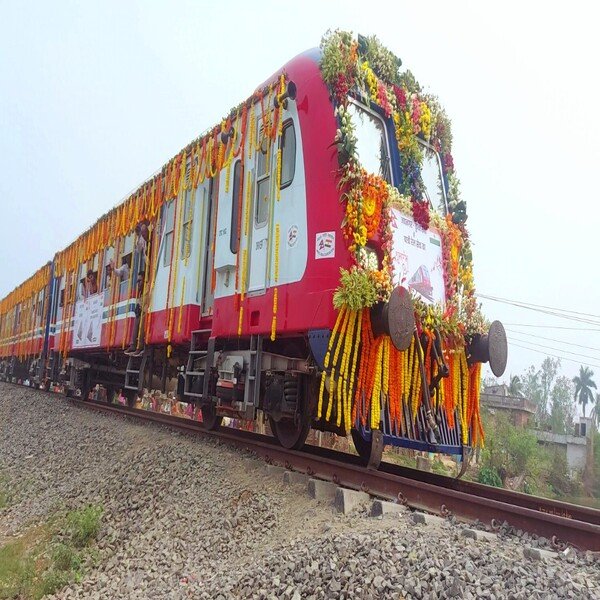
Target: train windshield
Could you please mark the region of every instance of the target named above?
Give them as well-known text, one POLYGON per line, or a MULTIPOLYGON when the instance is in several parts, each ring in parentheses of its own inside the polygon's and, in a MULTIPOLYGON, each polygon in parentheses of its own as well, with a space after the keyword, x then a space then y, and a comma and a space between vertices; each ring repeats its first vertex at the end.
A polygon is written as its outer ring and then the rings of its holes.
POLYGON ((376 114, 350 101, 348 111, 355 129, 357 157, 361 165, 367 172, 381 177, 391 184, 390 157, 387 144, 385 124, 376 114))
POLYGON ((440 210, 444 214, 448 213, 447 207, 445 183, 444 181, 441 162, 439 155, 431 146, 419 138, 417 138, 423 152, 423 159, 421 169, 421 177, 423 184, 423 192, 424 196, 433 208, 440 210))

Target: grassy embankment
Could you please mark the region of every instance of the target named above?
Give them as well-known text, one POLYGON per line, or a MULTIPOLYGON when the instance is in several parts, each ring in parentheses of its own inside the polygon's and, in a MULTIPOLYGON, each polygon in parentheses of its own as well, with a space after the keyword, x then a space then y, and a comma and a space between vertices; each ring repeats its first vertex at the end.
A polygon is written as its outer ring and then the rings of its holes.
MULTIPOLYGON (((45 523, 29 527, 19 538, 0 541, 0 599, 37 599, 47 594, 52 594, 71 582, 81 580, 85 563, 94 559, 93 544, 100 530, 102 511, 101 507, 94 506, 87 507, 54 516, 45 523)), ((11 498, 6 481, 0 477, 0 510, 10 504, 11 498)))

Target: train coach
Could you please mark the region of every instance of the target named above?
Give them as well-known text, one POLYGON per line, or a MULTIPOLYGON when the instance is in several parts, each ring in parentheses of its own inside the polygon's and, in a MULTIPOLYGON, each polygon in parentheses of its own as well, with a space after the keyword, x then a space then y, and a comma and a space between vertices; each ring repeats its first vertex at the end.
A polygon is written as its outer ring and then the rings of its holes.
POLYGON ((362 460, 376 467, 385 444, 458 455, 484 440, 479 411, 480 364, 488 361, 497 377, 505 370, 507 354, 506 338, 501 323, 486 323, 475 298, 465 202, 461 198, 452 156, 450 123, 436 98, 423 92, 412 74, 376 39, 337 31, 326 34, 319 48, 295 57, 215 126, 189 144, 139 188, 0 302, 0 355, 4 380, 32 382, 44 388, 57 383, 86 399, 95 385, 128 394, 131 401, 146 388, 172 388, 178 380, 181 399, 200 407, 205 429, 217 428, 224 416, 250 420, 268 419, 275 437, 286 448, 301 448, 311 428, 352 436, 362 460))

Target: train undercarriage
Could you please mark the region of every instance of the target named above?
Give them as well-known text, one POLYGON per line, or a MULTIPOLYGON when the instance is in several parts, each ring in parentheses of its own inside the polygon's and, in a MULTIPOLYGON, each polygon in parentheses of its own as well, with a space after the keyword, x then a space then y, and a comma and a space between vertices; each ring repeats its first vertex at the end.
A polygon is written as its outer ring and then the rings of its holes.
MULTIPOLYGON (((348 430, 340 420, 317 418, 317 405, 322 373, 322 358, 329 336, 328 330, 310 332, 309 336, 281 337, 273 342, 267 336, 254 335, 249 338, 219 339, 210 336, 211 330, 192 331, 190 347, 175 346, 169 354, 166 346, 147 346, 139 356, 128 355, 122 350, 80 352, 66 358, 53 351, 46 357, 4 361, 0 370, 0 379, 50 389, 57 384, 65 394, 90 399, 95 386, 103 386, 108 402, 117 391, 132 407, 145 390, 171 391, 182 402, 200 409, 203 426, 206 430, 218 429, 224 417, 245 421, 264 420, 280 445, 288 449, 301 449, 311 428, 344 436, 350 434, 357 452, 363 463, 371 468, 379 467, 385 445, 394 445, 416 450, 468 456, 471 448, 461 440, 458 427, 450 427, 442 411, 433 411, 432 398, 435 388, 448 373, 442 369, 440 375, 422 388, 422 400, 416 414, 404 414, 402 429, 395 426, 389 412, 383 411, 379 428, 372 428, 357 419, 348 430)), ((504 329, 498 324, 491 327, 490 333, 471 345, 470 352, 481 362, 490 361, 493 367, 506 362, 504 329)), ((325 377, 325 395, 331 393, 329 377, 325 377)), ((423 369, 421 381, 427 381, 423 369)))
POLYGON ((174 387, 180 400, 201 407, 203 427, 208 430, 219 428, 224 417, 249 421, 263 419, 268 422, 273 435, 282 446, 289 449, 302 448, 311 428, 342 434, 340 429, 314 420, 318 390, 319 373, 306 338, 283 338, 274 343, 258 335, 245 340, 221 341, 209 337, 209 331, 193 331, 190 348, 176 347, 168 358, 166 346, 146 348, 141 356, 126 356, 123 351, 78 353, 66 358, 51 350, 46 361, 42 357, 6 362, 0 371, 0 380, 16 383, 23 383, 47 390, 58 386, 66 396, 88 398, 96 384, 104 387, 109 398, 116 392, 122 392, 132 407, 136 397, 146 389, 160 389, 163 393, 174 387))

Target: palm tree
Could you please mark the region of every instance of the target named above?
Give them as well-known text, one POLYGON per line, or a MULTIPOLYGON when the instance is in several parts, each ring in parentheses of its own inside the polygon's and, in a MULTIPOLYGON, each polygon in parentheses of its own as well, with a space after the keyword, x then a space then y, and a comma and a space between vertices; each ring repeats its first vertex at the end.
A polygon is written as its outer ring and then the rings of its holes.
POLYGON ((576 387, 575 392, 575 401, 579 401, 583 409, 583 415, 585 418, 585 409, 588 402, 593 402, 593 393, 591 388, 596 389, 596 384, 593 380, 594 373, 590 368, 581 366, 580 367, 579 375, 574 377, 573 381, 576 387))
POLYGON ((600 394, 596 392, 595 397, 595 403, 592 410, 592 414, 596 425, 600 424, 600 394))
POLYGON ((518 375, 515 375, 510 377, 510 383, 508 387, 508 391, 511 396, 518 397, 522 396, 523 384, 518 375))

